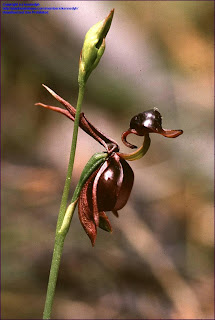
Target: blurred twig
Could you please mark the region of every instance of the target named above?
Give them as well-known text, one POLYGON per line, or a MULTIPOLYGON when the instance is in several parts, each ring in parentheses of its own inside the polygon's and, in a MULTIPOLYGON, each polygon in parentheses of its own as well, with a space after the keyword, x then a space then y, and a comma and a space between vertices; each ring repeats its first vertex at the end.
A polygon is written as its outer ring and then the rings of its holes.
POLYGON ((122 232, 132 246, 133 250, 150 265, 150 267, 154 275, 165 291, 175 308, 174 317, 181 318, 198 319, 202 319, 202 314, 199 301, 192 289, 180 274, 171 258, 164 251, 160 243, 156 238, 152 231, 148 227, 138 216, 132 206, 128 207, 127 204, 127 210, 129 214, 123 216, 119 224, 122 232))

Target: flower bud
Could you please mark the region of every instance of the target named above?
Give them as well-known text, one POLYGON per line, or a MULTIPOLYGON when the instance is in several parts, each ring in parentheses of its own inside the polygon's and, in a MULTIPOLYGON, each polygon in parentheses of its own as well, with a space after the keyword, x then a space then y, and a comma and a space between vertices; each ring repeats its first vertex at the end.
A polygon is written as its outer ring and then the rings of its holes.
POLYGON ((107 17, 90 28, 85 37, 84 43, 80 57, 79 68, 79 74, 78 79, 79 85, 84 85, 86 82, 93 69, 95 69, 99 62, 104 52, 105 48, 105 38, 110 28, 114 12, 114 9, 112 9, 107 17))

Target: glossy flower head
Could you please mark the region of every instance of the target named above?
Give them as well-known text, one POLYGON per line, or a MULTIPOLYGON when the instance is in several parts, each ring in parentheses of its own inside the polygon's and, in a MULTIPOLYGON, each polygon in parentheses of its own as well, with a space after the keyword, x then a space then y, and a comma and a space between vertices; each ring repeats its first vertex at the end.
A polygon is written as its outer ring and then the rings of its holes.
POLYGON ((162 117, 158 109, 157 108, 153 108, 153 109, 148 110, 138 114, 131 119, 130 124, 130 128, 126 131, 123 133, 122 138, 123 143, 127 146, 131 148, 135 148, 137 147, 129 143, 126 139, 127 135, 131 133, 135 134, 139 136, 143 136, 150 133, 157 133, 169 138, 173 138, 177 137, 183 133, 183 131, 181 130, 175 130, 163 129, 162 126, 162 117))
POLYGON ((84 185, 80 193, 78 205, 79 205, 79 218, 83 227, 90 239, 93 246, 94 246, 97 234, 97 226, 104 230, 110 232, 112 231, 111 225, 105 211, 112 211, 114 215, 119 216, 117 211, 123 208, 127 202, 133 185, 134 175, 132 170, 128 163, 117 154, 113 152, 107 159, 88 179, 84 185))

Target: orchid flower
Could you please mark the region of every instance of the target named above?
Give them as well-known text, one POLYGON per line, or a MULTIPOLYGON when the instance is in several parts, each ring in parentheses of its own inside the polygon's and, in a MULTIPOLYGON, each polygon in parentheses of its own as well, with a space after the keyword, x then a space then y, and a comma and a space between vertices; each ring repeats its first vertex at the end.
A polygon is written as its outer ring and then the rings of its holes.
MULTIPOLYGON (((103 159, 84 180, 82 178, 82 186, 79 190, 77 198, 78 204, 79 219, 86 233, 89 237, 93 246, 94 246, 97 234, 97 227, 112 233, 112 228, 105 211, 112 211, 115 216, 118 217, 118 210, 122 209, 126 204, 130 195, 133 186, 134 178, 134 173, 130 166, 126 160, 131 161, 139 159, 148 151, 150 144, 149 133, 158 133, 169 138, 174 138, 182 134, 183 130, 168 130, 162 128, 162 117, 157 107, 140 113, 132 118, 130 122, 130 128, 122 134, 122 140, 125 145, 132 149, 138 148, 126 140, 127 136, 132 133, 140 136, 144 136, 144 141, 142 146, 134 152, 128 154, 120 153, 118 145, 114 140, 103 133, 88 121, 83 112, 80 116, 79 127, 105 147, 107 155, 103 159)), ((67 110, 58 107, 37 103, 37 105, 63 114, 73 121, 75 120, 76 109, 68 102, 62 98, 44 84, 43 86, 49 91, 51 95, 63 105, 67 110)))

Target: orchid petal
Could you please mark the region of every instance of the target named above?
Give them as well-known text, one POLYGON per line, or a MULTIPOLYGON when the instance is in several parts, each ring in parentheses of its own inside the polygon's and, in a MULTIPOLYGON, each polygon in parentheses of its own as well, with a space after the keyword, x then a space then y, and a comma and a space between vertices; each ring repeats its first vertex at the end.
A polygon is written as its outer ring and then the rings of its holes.
POLYGON ((123 170, 123 182, 122 180, 120 191, 118 195, 116 203, 113 210, 112 210, 115 215, 114 211, 115 212, 123 208, 126 204, 130 195, 133 185, 134 179, 134 175, 133 171, 130 166, 125 160, 121 158, 120 162, 122 166, 123 170))
POLYGON ((94 246, 97 234, 97 229, 93 219, 92 206, 92 198, 90 195, 90 193, 92 185, 92 181, 96 173, 97 172, 94 172, 87 181, 84 185, 80 193, 79 201, 78 204, 78 208, 79 218, 82 225, 85 231, 89 237, 93 246, 94 246))
POLYGON ((108 164, 109 163, 105 162, 104 163, 100 168, 97 173, 94 180, 92 190, 92 194, 93 212, 93 216, 96 227, 97 226, 99 225, 99 211, 97 201, 97 190, 98 182, 102 174, 106 169, 108 166, 108 164))
POLYGON ((100 178, 98 183, 97 196, 97 202, 99 211, 111 211, 114 207, 117 201, 118 196, 119 194, 123 179, 123 170, 122 166, 120 162, 120 157, 115 153, 106 160, 108 164, 108 165, 107 169, 103 172, 100 178))
POLYGON ((104 230, 108 232, 112 232, 112 228, 108 218, 104 211, 103 211, 99 213, 99 227, 104 230))

